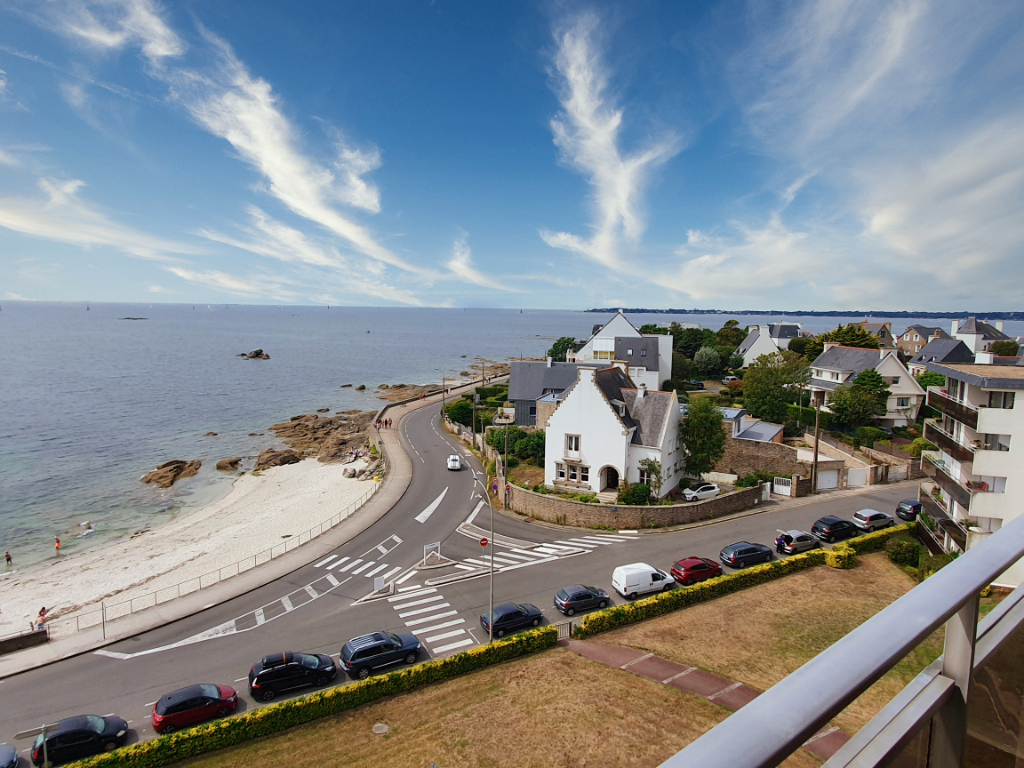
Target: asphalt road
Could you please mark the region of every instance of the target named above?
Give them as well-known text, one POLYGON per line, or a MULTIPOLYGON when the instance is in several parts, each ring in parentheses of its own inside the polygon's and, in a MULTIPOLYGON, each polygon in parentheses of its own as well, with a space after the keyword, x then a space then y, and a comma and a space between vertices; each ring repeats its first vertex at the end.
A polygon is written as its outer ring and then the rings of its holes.
MULTIPOLYGON (((489 530, 490 518, 480 466, 439 424, 438 409, 431 407, 412 412, 402 423, 400 437, 414 465, 412 483, 400 501, 374 525, 335 551, 265 586, 187 618, 104 648, 0 680, 0 741, 11 741, 15 732, 76 714, 117 714, 131 723, 130 743, 155 736, 148 718, 154 701, 167 692, 191 683, 210 682, 236 686, 240 694, 240 712, 258 706, 249 695, 245 679, 252 664, 266 654, 289 649, 337 655, 347 639, 377 630, 414 631, 426 647, 424 657, 456 654, 487 640, 477 618, 487 610, 489 578, 480 574, 493 547, 495 560, 495 601, 533 602, 550 622, 563 620, 551 603, 555 590, 577 582, 601 587, 613 595, 612 603, 624 602, 611 588, 611 571, 616 565, 642 561, 666 570, 681 557, 695 555, 716 558, 723 545, 742 540, 771 544, 778 529, 807 528, 824 513, 847 517, 865 506, 891 512, 909 488, 882 486, 857 496, 801 500, 792 506, 767 505, 764 512, 673 532, 641 534, 554 529, 494 514, 497 546, 482 548, 478 529, 458 530, 476 511, 474 525, 489 530), (456 565, 424 571, 412 568, 422 559, 424 546, 435 542, 456 565), (375 575, 397 580, 399 592, 390 598, 358 603, 372 592, 375 575), (425 580, 461 573, 467 578, 435 588, 426 587, 425 580), (464 468, 459 473, 446 470, 446 457, 455 452, 463 455, 464 468)), ((30 742, 15 744, 24 755, 30 742)), ((334 684, 348 682, 341 674, 334 684)))

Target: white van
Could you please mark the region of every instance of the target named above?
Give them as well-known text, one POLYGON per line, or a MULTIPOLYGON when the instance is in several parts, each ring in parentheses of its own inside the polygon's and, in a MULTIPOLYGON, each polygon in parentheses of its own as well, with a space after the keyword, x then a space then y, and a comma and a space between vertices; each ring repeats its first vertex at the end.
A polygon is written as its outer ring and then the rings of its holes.
POLYGON ((633 599, 641 594, 665 591, 672 588, 674 582, 670 575, 645 563, 636 563, 617 567, 613 570, 612 584, 614 589, 625 598, 633 599))

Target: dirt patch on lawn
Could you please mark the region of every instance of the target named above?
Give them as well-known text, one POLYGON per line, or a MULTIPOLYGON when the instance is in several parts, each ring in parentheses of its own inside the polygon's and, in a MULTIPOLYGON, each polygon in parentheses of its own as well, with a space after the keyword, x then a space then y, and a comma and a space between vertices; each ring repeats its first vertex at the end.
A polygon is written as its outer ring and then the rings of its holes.
MULTIPOLYGON (((287 732, 181 764, 205 768, 263 765, 287 765, 291 768, 320 768, 325 765, 344 765, 348 768, 439 765, 448 768, 512 765, 541 768, 556 766, 614 766, 655 767, 730 714, 717 705, 659 684, 589 661, 558 647, 519 661, 497 666, 292 729, 287 732), (389 733, 378 737, 370 730, 376 722, 389 725, 389 733)), ((797 753, 783 764, 789 768, 811 768, 819 763, 805 753, 797 753)))
MULTIPOLYGON (((634 647, 766 690, 914 587, 917 583, 887 560, 883 553, 860 556, 857 567, 848 571, 818 567, 652 620, 600 635, 598 642, 634 647)), ((834 720, 849 733, 855 733, 925 667, 942 653, 942 630, 938 630, 834 720)))
POLYGON ((510 480, 520 484, 525 484, 530 488, 537 484, 543 485, 544 481, 544 467, 524 463, 520 463, 518 466, 509 470, 509 474, 510 480))

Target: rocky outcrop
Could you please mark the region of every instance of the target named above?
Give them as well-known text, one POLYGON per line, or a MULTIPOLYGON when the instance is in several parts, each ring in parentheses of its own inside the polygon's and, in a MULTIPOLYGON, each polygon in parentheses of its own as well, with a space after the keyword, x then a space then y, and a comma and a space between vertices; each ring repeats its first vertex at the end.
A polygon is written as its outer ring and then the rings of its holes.
POLYGON ((256 359, 269 360, 270 358, 269 354, 265 353, 262 348, 258 348, 247 353, 241 353, 237 356, 247 359, 256 359))
POLYGON ((366 386, 362 384, 355 388, 357 392, 358 391, 364 391, 366 388, 366 386))
POLYGON ((273 467, 298 463, 302 457, 300 454, 293 450, 283 450, 279 451, 269 450, 260 454, 256 462, 254 469, 260 471, 273 467))
POLYGON ((340 388, 350 388, 353 386, 350 382, 349 384, 341 385, 340 388))
POLYGON ((316 414, 309 414, 292 418, 290 421, 274 425, 271 429, 293 450, 304 456, 315 456, 322 462, 340 461, 350 456, 353 449, 362 448, 366 441, 366 436, 374 416, 373 412, 348 411, 344 414, 330 417, 320 417, 316 414))
POLYGON ((216 470, 227 471, 232 471, 237 470, 241 462, 241 457, 224 458, 216 463, 216 470))
POLYGON ((156 485, 161 488, 169 488, 178 480, 196 475, 201 467, 201 461, 197 460, 190 461, 178 460, 173 460, 162 464, 142 478, 143 483, 156 485))
POLYGON ((204 437, 205 436, 216 436, 219 434, 218 433, 212 431, 205 433, 204 437))
POLYGON ((330 411, 330 409, 328 408, 320 408, 322 409, 317 409, 316 413, 326 413, 330 411))

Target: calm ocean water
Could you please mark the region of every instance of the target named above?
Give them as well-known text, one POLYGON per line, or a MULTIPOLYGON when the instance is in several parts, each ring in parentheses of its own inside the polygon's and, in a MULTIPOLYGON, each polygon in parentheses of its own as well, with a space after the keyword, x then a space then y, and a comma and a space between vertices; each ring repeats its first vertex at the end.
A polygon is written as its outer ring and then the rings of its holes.
MULTIPOLYGON (((185 509, 209 503, 229 491, 232 476, 216 472, 215 461, 228 456, 252 455, 276 443, 267 426, 319 408, 375 410, 383 403, 373 395, 377 384, 440 382, 442 374, 467 369, 475 358, 541 357, 553 339, 563 335, 588 336, 592 326, 608 316, 566 311, 252 306, 90 304, 4 302, 0 312, 0 547, 11 552, 19 568, 53 556, 53 536, 58 535, 68 553, 160 524, 185 509), (175 458, 203 460, 201 474, 165 491, 141 484, 139 478, 159 463, 175 458), (261 346, 271 357, 269 361, 239 359, 236 354, 261 346), (88 538, 77 538, 86 520, 97 530, 88 538), (365 393, 339 387, 347 383, 368 385, 365 393)), ((717 329, 729 316, 635 315, 634 323, 686 321, 717 329)), ((801 318, 806 329, 817 333, 849 318, 801 318)), ((738 318, 743 325, 768 321, 755 315, 738 318)), ((1024 323, 1008 323, 1007 333, 1024 333, 1024 323)), ((915 321, 894 322, 895 330, 915 321)), ((945 327, 949 321, 924 322, 945 327)))

